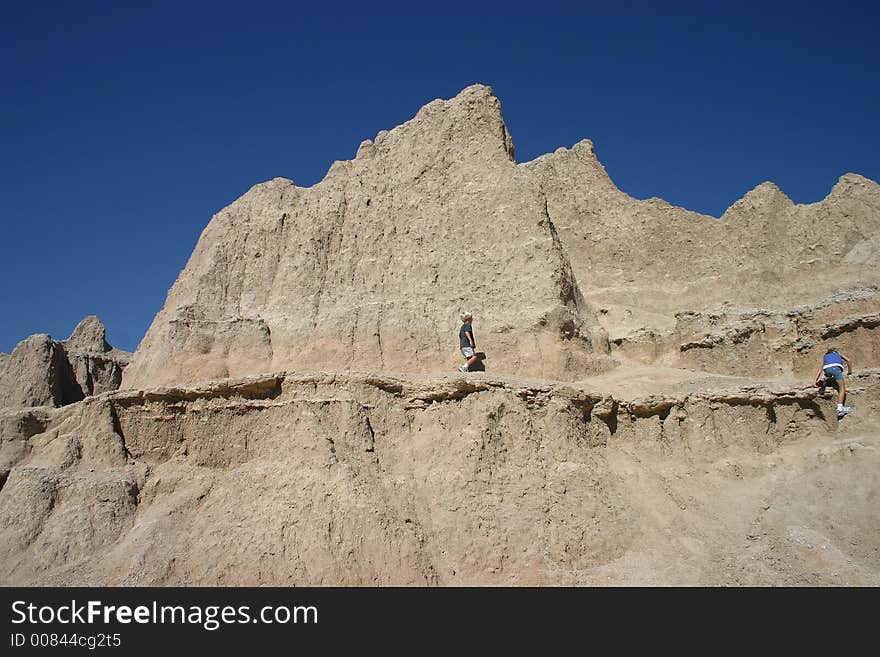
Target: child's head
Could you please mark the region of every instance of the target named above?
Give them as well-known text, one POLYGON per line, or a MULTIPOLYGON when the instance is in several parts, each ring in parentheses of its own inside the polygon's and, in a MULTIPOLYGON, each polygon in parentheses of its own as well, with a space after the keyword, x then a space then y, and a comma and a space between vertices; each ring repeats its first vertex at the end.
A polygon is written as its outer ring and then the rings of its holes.
POLYGON ((826 350, 826 354, 836 353, 839 351, 835 348, 837 347, 831 347, 826 350))
POLYGON ((462 322, 468 323, 472 321, 473 317, 471 313, 469 312, 464 312, 460 314, 460 318, 462 322))

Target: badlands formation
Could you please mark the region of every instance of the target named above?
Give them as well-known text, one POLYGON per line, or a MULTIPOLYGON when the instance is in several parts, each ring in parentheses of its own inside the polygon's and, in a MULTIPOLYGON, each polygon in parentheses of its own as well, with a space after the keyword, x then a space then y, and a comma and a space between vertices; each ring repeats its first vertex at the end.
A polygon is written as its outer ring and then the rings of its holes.
POLYGON ((354 160, 334 163, 324 180, 307 189, 281 177, 256 186, 212 219, 134 355, 111 349, 96 318, 85 319, 67 342, 32 335, 0 362, 0 583, 31 585, 759 585, 880 585, 880 272, 880 185, 856 174, 844 174, 822 202, 795 205, 773 183, 760 184, 716 219, 678 208, 659 199, 637 200, 616 189, 587 140, 519 165, 496 98, 486 86, 474 85, 450 100, 431 101, 410 121, 361 144, 354 160), (848 384, 852 413, 838 421, 834 396, 810 386, 822 355, 831 344, 854 360, 848 384), (459 374, 458 313, 469 309, 486 371, 459 374))

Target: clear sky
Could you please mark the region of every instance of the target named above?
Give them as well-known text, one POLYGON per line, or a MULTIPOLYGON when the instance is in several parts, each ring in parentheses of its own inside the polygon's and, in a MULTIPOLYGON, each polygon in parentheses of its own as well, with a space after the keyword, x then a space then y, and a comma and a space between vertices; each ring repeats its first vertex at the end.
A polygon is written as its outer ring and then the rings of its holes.
POLYGON ((448 98, 475 81, 494 87, 521 162, 589 137, 616 185, 637 198, 659 196, 675 204, 717 216, 752 187, 771 179, 798 204, 819 201, 846 171, 880 180, 880 55, 877 2, 467 2, 185 2, 4 2, 0 17, 0 351, 9 353, 20 338, 41 331, 63 340, 85 314, 98 314, 105 322, 112 345, 134 350, 212 215, 256 183, 281 175, 307 186, 321 180, 333 160, 353 158, 360 141, 406 120, 432 98, 448 98))

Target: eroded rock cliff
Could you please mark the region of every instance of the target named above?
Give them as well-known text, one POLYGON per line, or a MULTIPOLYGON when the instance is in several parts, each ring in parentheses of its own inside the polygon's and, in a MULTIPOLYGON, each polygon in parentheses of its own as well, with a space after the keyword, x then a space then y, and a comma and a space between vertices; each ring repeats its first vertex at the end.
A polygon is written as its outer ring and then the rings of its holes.
POLYGON ((623 584, 880 583, 874 505, 853 502, 877 497, 878 435, 869 431, 880 410, 880 376, 873 370, 852 380, 860 401, 859 418, 847 426, 837 425, 833 401, 810 388, 785 390, 754 386, 675 394, 658 392, 629 400, 555 383, 492 378, 398 377, 381 374, 285 373, 194 386, 108 393, 62 409, 32 409, 0 413, 5 460, 0 506, 2 582, 6 583, 179 584, 623 584))
POLYGON ((653 200, 636 200, 614 186, 588 140, 520 165, 491 89, 476 84, 452 99, 430 103, 408 122, 361 144, 353 161, 335 163, 324 180, 309 189, 280 178, 256 186, 212 219, 133 358, 109 347, 97 318, 86 318, 64 343, 33 335, 0 362, 0 584, 405 584, 880 584, 880 534, 875 507, 880 483, 880 269, 880 186, 860 176, 846 173, 821 203, 795 205, 771 182, 758 186, 716 219, 653 200), (838 421, 833 393, 809 387, 820 357, 830 343, 852 356, 856 369, 847 385, 853 412, 838 421), (478 344, 487 354, 488 373, 457 374, 457 317, 460 310, 474 311, 478 344))
POLYGON ((607 340, 575 280, 570 263, 551 220, 537 180, 513 161, 513 146, 501 116, 499 102, 487 87, 474 85, 452 100, 430 102, 412 120, 361 145, 354 160, 336 163, 322 182, 306 189, 280 178, 257 186, 213 218, 126 371, 126 388, 257 373, 277 369, 348 369, 427 372, 449 370, 457 363, 454 333, 460 311, 471 310, 479 316, 479 340, 492 346, 490 358, 499 371, 568 378, 609 365, 607 340))
MULTIPOLYGON (((844 175, 823 202, 795 205, 772 183, 761 184, 716 219, 678 208, 658 199, 637 200, 617 189, 587 141, 523 164, 515 164, 510 136, 491 88, 475 84, 451 100, 430 102, 411 120, 362 144, 354 160, 334 163, 324 180, 308 189, 281 178, 257 186, 213 218, 126 371, 126 388, 251 374, 280 369, 322 369, 447 372, 456 364, 455 328, 459 311, 473 310, 491 372, 575 381, 635 356, 642 362, 692 362, 677 343, 677 314, 713 312, 722 302, 761 313, 785 313, 795 306, 822 303, 849 289, 872 290, 864 312, 878 312, 877 236, 880 231, 880 185, 855 174, 844 175)), ((715 340, 713 358, 733 363, 738 357, 721 354, 727 343, 715 340)))

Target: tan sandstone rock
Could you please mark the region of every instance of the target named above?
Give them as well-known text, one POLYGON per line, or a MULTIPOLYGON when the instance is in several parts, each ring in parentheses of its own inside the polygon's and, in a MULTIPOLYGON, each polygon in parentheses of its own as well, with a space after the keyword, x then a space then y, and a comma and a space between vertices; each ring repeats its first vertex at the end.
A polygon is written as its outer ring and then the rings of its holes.
MULTIPOLYGON (((499 103, 488 87, 475 84, 451 100, 430 102, 410 121, 361 144, 354 160, 334 163, 324 180, 308 189, 281 178, 257 186, 212 219, 141 344, 125 377, 125 387, 187 382, 285 369, 326 369, 443 372, 457 366, 457 313, 474 311, 478 346, 485 350, 490 372, 574 380, 613 367, 616 361, 682 363, 676 340, 677 313, 706 311, 725 303, 779 313, 799 304, 817 303, 847 289, 880 284, 876 267, 868 266, 880 228, 880 186, 854 173, 843 176, 824 201, 796 206, 772 183, 763 183, 735 203, 718 219, 671 206, 660 199, 637 200, 620 191, 609 178, 588 140, 520 165, 514 162, 512 141, 501 116, 499 103)), ((870 303, 880 312, 876 293, 870 303)))
POLYGON ((426 372, 451 370, 458 366, 457 315, 466 309, 475 313, 478 346, 485 346, 491 370, 568 379, 607 365, 608 343, 578 285, 535 178, 513 161, 513 144, 501 117, 499 102, 487 87, 475 85, 448 101, 435 101, 422 108, 412 120, 361 145, 355 160, 334 163, 323 182, 305 189, 281 178, 259 185, 213 218, 140 346, 124 380, 126 388, 286 369, 373 369, 426 372))
POLYGON ((117 389, 122 381, 122 371, 129 361, 130 353, 110 347, 105 338, 105 328, 97 317, 89 316, 79 323, 68 340, 60 342, 45 334, 33 335, 18 344, 11 355, 4 355, 0 362, 0 408, 13 408, 35 406, 60 406, 82 400, 86 396, 117 389))
POLYGON ((77 384, 84 397, 118 389, 121 383, 123 371, 130 361, 131 353, 111 347, 106 340, 106 329, 97 316, 88 316, 79 323, 69 338, 63 343, 65 352, 73 370, 77 384))
POLYGON ((98 319, 87 317, 64 343, 33 335, 0 363, 0 585, 879 585, 880 545, 875 501, 880 491, 880 273, 880 186, 847 173, 820 203, 797 205, 772 183, 759 184, 717 219, 623 193, 610 180, 588 140, 519 165, 497 101, 489 88, 476 84, 450 100, 430 102, 410 121, 361 144, 353 161, 335 163, 323 181, 308 189, 279 178, 257 186, 212 218, 115 391, 126 357, 108 346, 98 319), (821 354, 832 343, 856 361, 847 388, 854 411, 838 420, 835 394, 810 386, 821 354), (458 312, 473 311, 478 346, 488 354, 486 373, 456 374, 458 312))
POLYGON ((623 399, 573 385, 495 377, 396 376, 380 373, 281 373, 197 385, 108 393, 63 408, 0 412, 0 437, 7 460, 0 497, 0 584, 244 585, 833 584, 880 584, 876 515, 878 435, 870 430, 880 417, 880 369, 852 378, 861 411, 851 424, 836 422, 833 399, 810 388, 735 386, 692 393, 656 392, 623 399))

